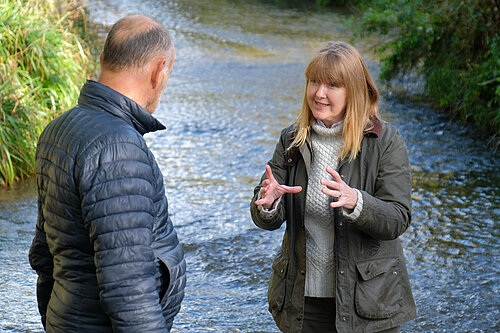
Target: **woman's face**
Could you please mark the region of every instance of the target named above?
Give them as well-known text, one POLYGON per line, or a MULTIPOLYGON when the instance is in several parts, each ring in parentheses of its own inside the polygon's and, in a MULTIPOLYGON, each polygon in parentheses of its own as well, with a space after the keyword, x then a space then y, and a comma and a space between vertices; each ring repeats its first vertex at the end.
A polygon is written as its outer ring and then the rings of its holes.
POLYGON ((314 118, 320 120, 328 127, 330 127, 334 124, 344 119, 346 104, 346 91, 344 87, 337 87, 332 84, 323 83, 316 80, 310 80, 307 89, 307 99, 309 107, 313 114, 314 118))

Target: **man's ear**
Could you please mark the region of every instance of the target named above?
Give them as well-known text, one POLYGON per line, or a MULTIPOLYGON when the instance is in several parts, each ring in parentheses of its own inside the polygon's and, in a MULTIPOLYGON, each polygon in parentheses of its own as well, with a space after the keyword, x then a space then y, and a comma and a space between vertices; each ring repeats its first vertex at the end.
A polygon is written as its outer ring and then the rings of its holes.
POLYGON ((166 63, 165 59, 160 58, 156 59, 155 59, 152 65, 151 78, 152 89, 156 89, 163 81, 163 76, 166 75, 164 69, 166 65, 166 63))

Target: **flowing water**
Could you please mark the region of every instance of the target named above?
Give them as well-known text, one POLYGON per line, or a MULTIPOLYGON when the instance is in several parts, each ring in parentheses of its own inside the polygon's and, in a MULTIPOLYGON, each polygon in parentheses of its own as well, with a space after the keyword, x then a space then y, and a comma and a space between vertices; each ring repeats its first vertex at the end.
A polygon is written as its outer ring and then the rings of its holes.
MULTIPOLYGON (((186 253, 188 276, 186 295, 181 311, 175 321, 173 332, 278 332, 267 309, 266 291, 272 259, 280 243, 285 228, 271 232, 258 229, 250 220, 249 205, 252 193, 274 149, 280 130, 294 120, 300 109, 304 86, 303 70, 310 54, 322 42, 333 39, 350 41, 364 53, 371 73, 378 77, 379 65, 364 44, 354 39, 344 24, 345 15, 302 5, 290 8, 275 1, 185 0, 101 1, 89 1, 90 20, 106 26, 128 13, 145 13, 155 16, 169 28, 175 41, 176 60, 170 81, 156 115, 166 126, 167 130, 147 135, 147 140, 156 157, 164 176, 171 215, 186 253)), ((397 126, 405 138, 412 162, 414 218, 411 226, 401 238, 406 252, 410 277, 419 313, 418 318, 402 327, 403 332, 496 332, 500 330, 499 281, 500 157, 488 145, 487 139, 470 129, 459 126, 426 106, 396 99, 386 89, 381 105, 382 116, 397 126)), ((36 197, 33 180, 29 180, 10 190, 0 190, 0 330, 7 332, 42 332, 36 305, 35 275, 30 268, 27 257, 36 222, 36 197)))

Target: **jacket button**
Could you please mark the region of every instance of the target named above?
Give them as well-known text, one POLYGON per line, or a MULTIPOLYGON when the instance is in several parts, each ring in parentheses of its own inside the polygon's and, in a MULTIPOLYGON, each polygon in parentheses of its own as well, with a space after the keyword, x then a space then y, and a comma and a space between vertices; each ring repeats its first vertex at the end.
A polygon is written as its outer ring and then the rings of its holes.
POLYGON ((303 276, 305 274, 305 270, 301 270, 300 272, 303 276))
POLYGON ((290 157, 287 161, 290 163, 291 161, 292 163, 292 159, 290 157))
POLYGON ((339 226, 342 227, 343 225, 343 223, 339 223, 339 226))
POLYGON ((397 271, 393 271, 393 275, 397 275, 398 274, 397 271))
POLYGON ((347 321, 347 317, 343 316, 342 319, 342 321, 346 322, 347 321))
POLYGON ((284 269, 281 269, 280 272, 283 273, 284 271, 284 269))
POLYGON ((343 276, 344 272, 343 269, 342 271, 341 269, 340 274, 342 274, 343 276))

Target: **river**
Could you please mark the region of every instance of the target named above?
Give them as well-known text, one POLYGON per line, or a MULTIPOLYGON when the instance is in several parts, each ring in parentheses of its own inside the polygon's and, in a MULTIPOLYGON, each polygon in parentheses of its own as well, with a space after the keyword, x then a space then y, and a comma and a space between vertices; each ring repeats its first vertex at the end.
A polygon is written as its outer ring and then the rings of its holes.
MULTIPOLYGON (((284 228, 271 232, 258 229, 250 219, 249 204, 253 190, 273 152, 280 130, 297 118, 302 100, 305 64, 311 52, 322 42, 329 40, 349 40, 364 54, 371 72, 378 77, 380 66, 366 44, 355 39, 344 23, 345 15, 304 5, 286 6, 277 1, 237 0, 164 0, 122 1, 90 0, 89 4, 90 20, 107 26, 128 13, 145 13, 155 16, 169 28, 175 41, 176 59, 171 78, 155 116, 166 125, 167 130, 147 135, 147 142, 154 153, 164 175, 171 216, 185 250, 188 269, 188 282, 183 306, 175 321, 173 332, 278 332, 267 309, 267 285, 273 257, 280 244, 284 228)), ((380 84, 383 96, 380 107, 383 118, 395 124, 405 138, 411 159, 413 176, 413 222, 402 238, 419 318, 402 326, 402 332, 500 332, 500 243, 500 157, 489 145, 488 139, 476 130, 459 125, 425 105, 399 99, 380 84)), ((0 332, 42 332, 37 310, 35 288, 36 276, 29 266, 27 257, 36 222, 36 196, 33 179, 15 186, 13 190, 0 189, 0 332)))

